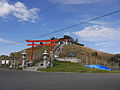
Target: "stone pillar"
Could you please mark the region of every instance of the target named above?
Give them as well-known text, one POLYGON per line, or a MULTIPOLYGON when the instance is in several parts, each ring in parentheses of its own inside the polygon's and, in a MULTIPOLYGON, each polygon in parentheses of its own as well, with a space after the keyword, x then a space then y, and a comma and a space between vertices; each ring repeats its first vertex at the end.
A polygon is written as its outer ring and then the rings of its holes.
POLYGON ((47 67, 48 54, 46 50, 45 51, 43 54, 44 65, 43 65, 46 69, 47 67))
POLYGON ((27 53, 25 53, 25 50, 22 54, 22 67, 24 68, 26 65, 26 57, 27 53))
POLYGON ((53 66, 54 62, 54 56, 52 50, 50 53, 50 66, 53 66))

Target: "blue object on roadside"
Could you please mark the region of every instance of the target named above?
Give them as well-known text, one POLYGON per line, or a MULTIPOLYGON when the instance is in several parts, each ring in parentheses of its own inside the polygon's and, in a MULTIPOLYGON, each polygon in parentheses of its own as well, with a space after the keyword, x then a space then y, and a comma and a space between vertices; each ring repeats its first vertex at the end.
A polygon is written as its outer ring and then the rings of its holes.
POLYGON ((94 68, 97 69, 106 70, 113 71, 111 69, 101 65, 86 65, 84 67, 94 68))

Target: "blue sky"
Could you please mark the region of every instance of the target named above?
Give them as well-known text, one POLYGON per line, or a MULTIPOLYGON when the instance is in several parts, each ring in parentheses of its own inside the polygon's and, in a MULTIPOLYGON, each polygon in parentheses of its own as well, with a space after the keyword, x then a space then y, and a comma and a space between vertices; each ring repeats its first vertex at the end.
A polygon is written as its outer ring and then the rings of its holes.
POLYGON ((115 53, 120 53, 120 39, 119 41, 120 35, 120 13, 118 13, 87 23, 74 27, 58 33, 54 33, 54 34, 42 37, 38 37, 40 36, 47 33, 52 31, 61 29, 84 21, 87 20, 112 12, 120 9, 120 0, 0 0, 0 55, 4 54, 7 55, 12 52, 16 52, 24 49, 29 47, 25 44, 28 44, 24 41, 36 37, 38 38, 34 38, 38 40, 50 39, 49 38, 54 36, 59 38, 66 34, 69 35, 73 36, 74 38, 78 38, 80 43, 82 43, 86 46, 94 49, 110 53, 117 54, 115 53), (23 42, 18 42, 21 41, 23 42))

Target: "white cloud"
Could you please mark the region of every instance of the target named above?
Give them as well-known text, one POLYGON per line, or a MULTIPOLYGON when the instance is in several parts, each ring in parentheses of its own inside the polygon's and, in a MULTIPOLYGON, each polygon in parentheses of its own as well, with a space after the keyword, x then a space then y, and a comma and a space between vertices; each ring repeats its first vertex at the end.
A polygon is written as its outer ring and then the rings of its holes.
POLYGON ((106 42, 103 42, 95 43, 94 46, 101 47, 102 45, 103 48, 110 47, 114 45, 115 45, 117 44, 109 41, 106 42))
POLYGON ((0 37, 0 42, 6 42, 6 40, 5 40, 1 38, 0 37))
POLYGON ((13 5, 14 4, 9 4, 7 0, 0 0, 0 17, 5 17, 9 15, 12 15, 19 19, 21 21, 28 21, 35 22, 33 21, 37 20, 38 16, 37 14, 39 10, 36 8, 28 9, 23 3, 19 2, 17 2, 13 5))
POLYGON ((62 35, 71 35, 71 33, 70 32, 66 32, 62 35))
POLYGON ((16 44, 20 44, 17 42, 11 41, 0 38, 0 42, 9 43, 16 44))
POLYGON ((40 25, 45 26, 48 25, 44 23, 40 25))
POLYGON ((52 0, 52 2, 57 3, 72 4, 81 4, 88 3, 92 3, 97 2, 102 0, 52 0))
POLYGON ((88 23, 100 25, 105 25, 110 24, 108 22, 100 21, 91 21, 88 23))
POLYGON ((116 0, 48 0, 54 3, 58 3, 69 4, 85 4, 89 3, 87 4, 91 3, 100 2, 105 3, 109 4, 107 3, 112 3, 118 1, 116 0))
POLYGON ((73 36, 71 35, 75 35, 79 37, 76 38, 80 39, 80 42, 84 42, 85 46, 87 46, 91 48, 105 52, 111 53, 113 54, 120 53, 119 44, 120 46, 120 30, 118 29, 108 27, 100 25, 91 25, 93 26, 86 27, 82 30, 75 32, 66 32, 65 34, 73 36))
POLYGON ((104 52, 106 52, 108 50, 104 48, 100 48, 97 50, 104 52))
POLYGON ((82 38, 83 40, 88 41, 94 42, 103 41, 118 40, 119 40, 120 36, 120 31, 118 30, 112 29, 114 28, 109 28, 104 26, 96 25, 92 25, 94 26, 86 27, 82 30, 77 32, 72 33, 82 38))
POLYGON ((77 32, 73 32, 72 35, 76 35, 80 38, 81 42, 82 40, 88 43, 88 46, 97 50, 98 50, 111 53, 116 53, 116 51, 119 52, 118 50, 119 48, 120 40, 119 42, 120 36, 120 31, 119 29, 111 28, 99 25, 91 25, 93 26, 86 27, 82 30, 77 32))

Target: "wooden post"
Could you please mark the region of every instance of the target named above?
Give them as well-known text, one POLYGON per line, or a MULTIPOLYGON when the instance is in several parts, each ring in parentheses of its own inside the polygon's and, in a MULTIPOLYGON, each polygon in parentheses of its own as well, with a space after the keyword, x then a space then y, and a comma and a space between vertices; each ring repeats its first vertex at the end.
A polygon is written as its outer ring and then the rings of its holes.
POLYGON ((30 62, 32 62, 33 58, 34 51, 34 42, 32 42, 33 45, 32 45, 30 58, 30 62))
POLYGON ((52 52, 52 42, 50 42, 50 52, 52 52))

